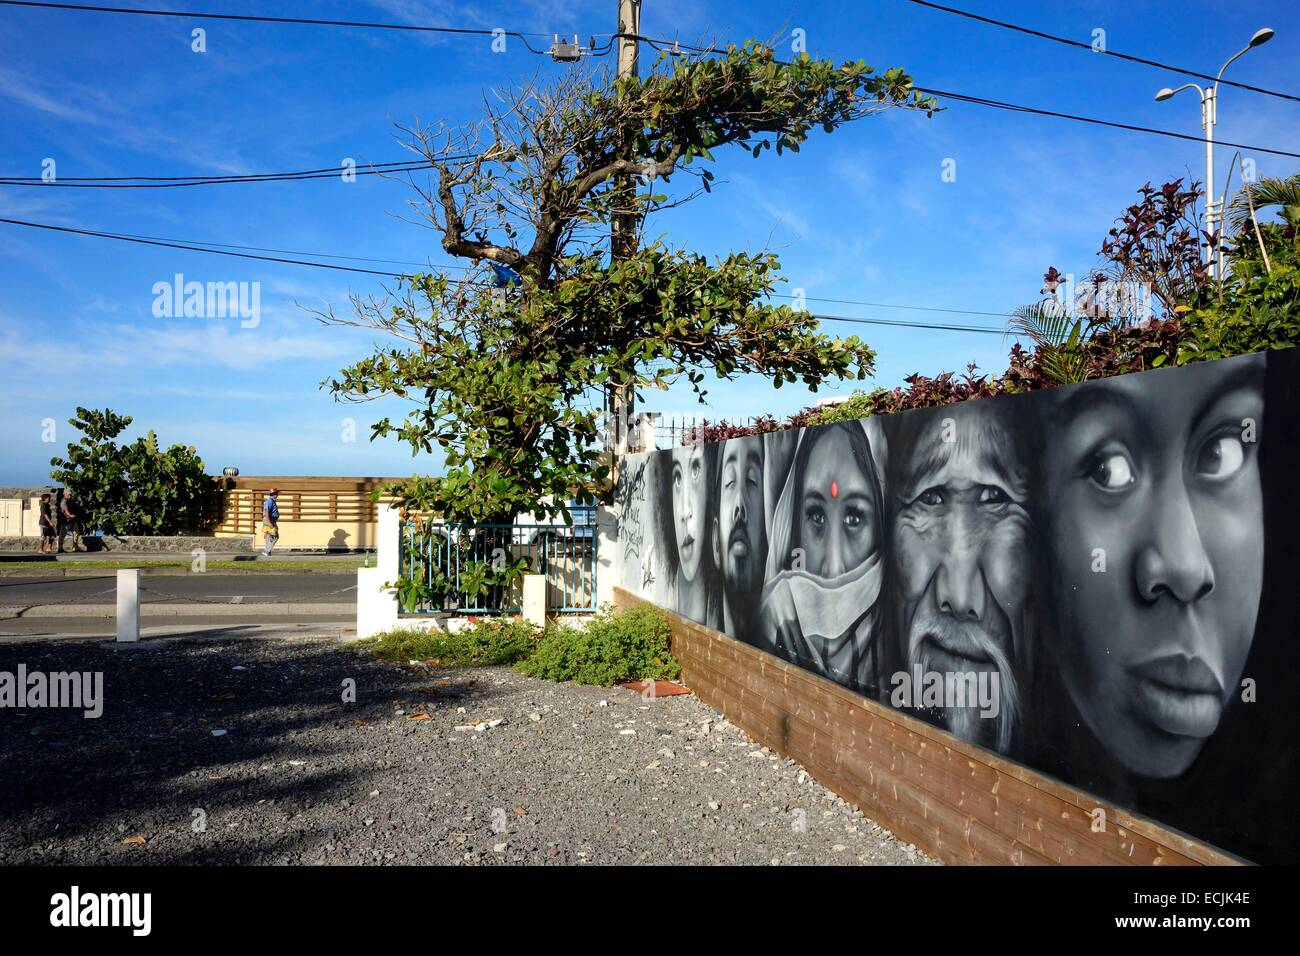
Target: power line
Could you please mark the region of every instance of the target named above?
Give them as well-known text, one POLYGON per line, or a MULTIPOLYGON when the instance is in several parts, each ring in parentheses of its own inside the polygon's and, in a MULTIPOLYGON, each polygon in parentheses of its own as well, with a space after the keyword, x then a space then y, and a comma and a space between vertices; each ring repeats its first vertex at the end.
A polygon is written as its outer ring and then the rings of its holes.
POLYGON ((47 2, 36 2, 32 0, 0 0, 0 5, 70 11, 108 13, 209 20, 374 29, 445 34, 487 36, 495 37, 503 35, 518 38, 533 54, 544 55, 550 51, 536 49, 528 43, 528 37, 550 38, 553 34, 472 28, 443 27, 379 22, 307 18, 279 17, 149 9, 47 2))
MULTIPOLYGON (((1094 125, 1102 126, 1203 143, 1203 137, 1174 131, 1118 122, 1005 102, 997 100, 923 87, 912 87, 916 92, 937 97, 1016 112, 1046 116, 1094 125)), ((659 38, 639 37, 660 52, 675 52, 667 46, 671 42, 675 49, 692 52, 724 55, 729 51, 716 47, 700 47, 659 38)), ((1218 140, 1215 145, 1240 149, 1244 151, 1300 158, 1300 152, 1289 151, 1218 140)))
MULTIPOLYGON (((49 182, 38 176, 0 176, 0 186, 57 186, 102 189, 163 189, 174 186, 204 186, 223 185, 228 182, 297 182, 303 179, 334 179, 346 173, 358 176, 382 176, 386 173, 414 173, 437 168, 437 163, 427 160, 404 160, 397 163, 365 163, 361 169, 344 169, 342 165, 277 173, 246 173, 228 176, 75 176, 57 177, 49 182)), ((457 156, 438 156, 438 163, 454 163, 461 160, 474 159, 473 152, 457 156)))
MULTIPOLYGON (((387 260, 304 252, 230 244, 210 243, 117 233, 5 218, 0 218, 0 223, 55 232, 210 254, 395 278, 409 278, 411 274, 319 262, 315 260, 262 255, 228 250, 254 250, 298 256, 314 256, 345 259, 356 261, 402 263, 402 260, 387 260), (226 248, 209 248, 222 245, 226 248)), ((998 334, 1004 334, 1002 330, 979 326, 883 319, 872 319, 830 315, 810 314, 819 321, 831 321, 878 326, 998 334)), ((952 312, 961 311, 916 306, 876 304, 880 307, 952 312)), ((977 313, 1002 317, 1002 313, 977 313)), ((849 303, 854 300, 823 300, 849 303)), ((470 267, 450 266, 450 268, 468 269, 470 267)))
MULTIPOLYGON (((345 169, 340 165, 306 170, 224 175, 208 174, 177 176, 135 176, 89 177, 57 177, 56 183, 112 183, 134 181, 151 182, 238 181, 252 179, 307 176, 317 174, 339 175, 345 169)), ((361 164, 368 168, 380 171, 406 171, 405 167, 421 165, 432 166, 428 160, 412 159, 394 162, 361 164)), ((0 176, 0 182, 8 184, 42 184, 46 181, 40 176, 0 176)), ((470 158, 466 156, 446 157, 452 160, 470 158)))
MULTIPOLYGON (((181 239, 136 234, 110 233, 114 237, 163 243, 178 244, 184 247, 207 247, 211 249, 233 249, 249 251, 274 253, 278 255, 306 257, 312 259, 337 259, 349 261, 404 265, 442 270, 472 271, 473 267, 450 263, 434 265, 428 262, 348 255, 217 242, 205 240, 181 239)), ((874 308, 1007 318, 1007 312, 971 310, 889 303, 826 297, 772 292, 770 297, 862 306, 874 308)))
POLYGON ((900 327, 929 330, 995 334, 1004 336, 1008 334, 1006 330, 975 326, 937 323, 911 322, 900 320, 874 319, 865 319, 828 315, 812 314, 812 317, 820 321, 832 321, 877 326, 900 327))
MULTIPOLYGON (((917 91, 933 96, 1010 111, 1065 119, 1077 122, 1157 135, 1191 141, 1201 144, 1205 139, 1201 136, 1078 115, 1009 103, 996 100, 928 88, 916 87, 917 91)), ((1216 139, 1215 145, 1235 148, 1249 152, 1270 154, 1295 158, 1300 158, 1300 152, 1295 152, 1216 139)))
MULTIPOLYGON (((518 37, 534 53, 545 54, 527 44, 526 36, 546 36, 546 34, 491 30, 476 28, 458 28, 372 22, 172 11, 44 2, 33 0, 0 0, 0 5, 89 12, 98 12, 284 24, 316 25, 491 36, 502 35, 518 37)), ((1199 142, 1201 137, 1172 131, 1099 119, 916 86, 916 92, 978 105, 1199 142)), ((1091 45, 922 0, 907 0, 927 7, 1062 43, 1091 50, 1091 45)), ((635 34, 612 33, 601 55, 608 52, 615 39, 626 37, 634 38, 662 52, 678 53, 683 49, 689 52, 723 54, 728 51, 717 47, 704 47, 635 34)), ((1111 51, 1099 51, 1124 59, 1182 74, 1215 80, 1209 75, 1111 51)), ((1300 153, 1225 141, 1218 145, 1250 151, 1296 158, 1300 158, 1300 153)), ((1300 102, 1300 97, 1221 79, 1225 84, 1300 102)), ((259 181, 245 176, 241 179, 218 179, 193 183, 202 185, 228 181, 259 181)), ((25 181, 4 179, 0 184, 26 184, 25 181)), ((297 178, 327 178, 302 176, 297 178)))
POLYGON ((400 162, 373 164, 363 164, 364 168, 346 169, 340 166, 309 170, 207 177, 203 176, 173 177, 151 176, 87 177, 60 177, 48 182, 39 177, 0 177, 0 185, 37 186, 50 186, 70 188, 159 188, 252 182, 284 182, 317 179, 336 179, 343 175, 379 175, 423 171, 437 168, 438 164, 476 158, 476 154, 463 154, 439 157, 436 163, 425 160, 412 160, 400 162))
POLYGON ((304 251, 215 242, 203 240, 177 239, 134 234, 113 233, 111 235, 123 238, 175 243, 179 243, 189 246, 211 247, 211 249, 235 249, 259 252, 268 252, 282 255, 301 256, 316 259, 339 259, 349 261, 407 265, 430 269, 453 269, 461 271, 472 271, 472 267, 453 264, 446 264, 435 266, 428 262, 421 262, 409 260, 399 260, 304 251))
POLYGON ((880 308, 968 315, 987 316, 1005 318, 1008 313, 976 310, 969 310, 885 303, 822 297, 805 295, 799 296, 783 293, 772 293, 772 295, 783 298, 802 298, 806 300, 880 308))
MULTIPOLYGON (((38 177, 0 177, 0 185, 57 186, 68 188, 170 188, 181 186, 210 185, 240 182, 272 182, 335 178, 343 171, 338 167, 293 172, 202 177, 155 177, 145 176, 68 178, 48 183, 38 177)), ((924 87, 914 87, 917 92, 945 99, 1009 111, 1049 117, 1201 143, 1203 138, 1191 134, 1101 119, 924 87)), ((664 39, 632 34, 612 34, 607 47, 620 37, 633 37, 662 52, 678 53, 682 51, 725 55, 726 49, 685 44, 664 39)), ((78 10, 151 14, 170 16, 191 15, 170 11, 155 11, 35 2, 31 0, 0 0, 0 4, 78 10)), ((369 164, 371 169, 354 171, 356 175, 377 175, 387 172, 413 172, 436 168, 436 163, 412 160, 402 163, 369 164)), ((368 24, 350 21, 325 21, 214 14, 191 14, 195 16, 271 22, 298 22, 364 26, 368 24)), ((1300 159, 1300 153, 1227 141, 1218 141, 1221 146, 1300 159)), ((487 31, 455 28, 413 27, 389 24, 394 29, 419 29, 466 33, 491 33, 487 31)), ((473 158, 467 155, 441 158, 441 162, 473 158)), ((927 4, 945 10, 954 9, 927 4)))
POLYGON ((48 182, 32 178, 13 180, 0 178, 0 186, 56 187, 73 188, 153 189, 246 183, 292 182, 325 179, 338 179, 344 175, 365 176, 415 172, 436 168, 433 164, 426 163, 405 167, 385 169, 361 169, 345 170, 341 167, 331 172, 311 175, 291 174, 254 175, 205 179, 199 178, 180 181, 154 182, 74 182, 57 179, 48 182))
POLYGON ((1088 43, 1048 33, 1020 25, 994 19, 963 10, 924 0, 905 0, 914 4, 979 22, 1096 53, 1100 53, 1123 60, 1153 67, 1181 75, 1194 77, 1300 103, 1300 96, 1289 94, 1216 77, 1208 74, 1182 68, 1145 58, 1121 53, 1107 49, 1098 49, 1088 43))
POLYGON ((179 242, 143 238, 127 235, 5 218, 0 218, 1 223, 64 233, 117 240, 126 242, 249 259, 299 265, 303 266, 400 278, 407 277, 407 274, 380 271, 304 260, 281 258, 208 248, 179 242))
POLYGON ((831 321, 878 326, 897 327, 933 330, 968 332, 1007 335, 1006 330, 980 326, 921 322, 915 321, 880 319, 870 319, 811 313, 812 317, 820 321, 831 321))

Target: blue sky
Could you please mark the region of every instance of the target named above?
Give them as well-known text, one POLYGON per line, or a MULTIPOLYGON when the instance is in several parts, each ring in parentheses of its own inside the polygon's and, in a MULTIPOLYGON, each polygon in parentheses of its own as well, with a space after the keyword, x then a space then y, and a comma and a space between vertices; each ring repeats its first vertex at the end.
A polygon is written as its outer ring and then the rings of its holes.
MULTIPOLYGON (((339 406, 318 385, 339 368, 367 354, 372 335, 318 325, 305 310, 381 290, 376 278, 0 226, 0 484, 42 483, 51 457, 77 436, 64 424, 78 404, 134 415, 133 430, 196 446, 211 471, 235 464, 246 474, 402 475, 438 469, 394 443, 366 441, 383 405, 339 406), (152 288, 178 273, 187 280, 261 283, 261 323, 246 329, 235 319, 157 318, 152 288), (42 440, 46 418, 60 423, 54 444, 42 440), (356 441, 346 441, 348 418, 356 420, 356 441)), ((488 39, 0 8, 0 174, 37 177, 49 157, 62 177, 252 173, 405 159, 394 123, 473 120, 485 91, 571 68, 531 55, 517 40, 493 54, 488 39), (192 27, 206 27, 207 53, 191 52, 192 27)), ((956 104, 931 119, 903 112, 879 116, 812 141, 795 157, 719 155, 720 189, 658 219, 652 230, 704 254, 770 248, 780 253, 789 284, 813 296, 1002 313, 1035 297, 1047 266, 1086 272, 1110 223, 1143 183, 1202 173, 1203 149, 1192 143, 956 104), (956 182, 940 177, 946 159, 956 160, 956 182)), ((1183 82, 1168 73, 977 24, 899 0, 844 2, 645 0, 642 31, 692 42, 766 38, 802 28, 811 54, 906 68, 921 85, 1200 135, 1195 96, 1154 103, 1156 89, 1183 82)), ((150 190, 103 190, 0 186, 0 216, 132 234, 400 260, 442 262, 434 232, 403 221, 410 189, 399 183, 365 176, 350 184, 335 180, 150 190)), ((1029 3, 962 0, 952 5, 1089 42, 1100 27, 1110 48, 1212 73, 1262 25, 1278 30, 1275 39, 1232 65, 1230 79, 1300 93, 1300 14, 1290 1, 1227 5, 1200 0, 1029 3)), ((262 3, 195 0, 176 9, 387 21, 587 35, 614 31, 615 0, 395 0, 262 3)), ((830 331, 861 334, 879 353, 876 384, 896 385, 909 373, 961 369, 969 362, 1001 372, 1009 343, 1000 336, 833 324, 830 331)), ((1300 104, 1224 87, 1220 96, 1218 138, 1300 152, 1300 104)), ((650 395, 649 408, 718 418, 793 411, 813 399, 805 390, 744 380, 712 384, 709 408, 699 408, 685 388, 650 395)), ((810 302, 813 310, 871 318, 918 318, 1002 327, 999 319, 810 302)), ((1296 160, 1255 154, 1260 175, 1290 175, 1296 160)))

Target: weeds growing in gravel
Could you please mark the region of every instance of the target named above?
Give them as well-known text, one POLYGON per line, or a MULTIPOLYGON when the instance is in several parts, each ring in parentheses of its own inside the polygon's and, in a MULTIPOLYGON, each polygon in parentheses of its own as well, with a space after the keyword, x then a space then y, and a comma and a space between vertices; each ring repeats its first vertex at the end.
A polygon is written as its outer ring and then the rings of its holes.
POLYGON ((590 620, 581 625, 550 627, 531 656, 517 665, 517 669, 526 675, 556 681, 572 681, 584 684, 609 685, 640 678, 675 680, 680 674, 680 665, 669 649, 670 627, 664 615, 647 605, 618 610, 606 605, 590 620))
POLYGON ((514 665, 524 675, 555 681, 608 686, 637 678, 677 680, 682 668, 669 649, 670 627, 664 615, 649 606, 618 610, 607 604, 591 619, 580 624, 553 625, 544 630, 518 618, 479 619, 460 631, 396 629, 359 642, 385 660, 403 663, 412 660, 433 660, 448 666, 514 665))
POLYGON ((525 659, 533 652, 542 636, 541 629, 523 619, 480 619, 467 628, 454 632, 436 630, 398 629, 381 634, 364 642, 378 656, 390 661, 435 660, 445 665, 468 666, 513 665, 525 659))

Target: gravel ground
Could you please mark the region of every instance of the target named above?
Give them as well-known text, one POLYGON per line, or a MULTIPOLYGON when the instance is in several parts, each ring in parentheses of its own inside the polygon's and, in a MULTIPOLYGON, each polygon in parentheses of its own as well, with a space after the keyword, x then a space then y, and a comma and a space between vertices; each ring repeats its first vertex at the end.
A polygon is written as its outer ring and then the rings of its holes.
POLYGON ((148 641, 131 647, 91 641, 0 642, 0 671, 103 671, 105 713, 96 720, 70 710, 0 709, 0 864, 245 863, 913 864, 933 862, 816 783, 794 763, 768 752, 691 695, 646 701, 633 691, 539 682, 503 668, 447 669, 398 668, 329 638, 258 638, 148 641), (342 702, 344 682, 355 680, 356 703, 342 702))

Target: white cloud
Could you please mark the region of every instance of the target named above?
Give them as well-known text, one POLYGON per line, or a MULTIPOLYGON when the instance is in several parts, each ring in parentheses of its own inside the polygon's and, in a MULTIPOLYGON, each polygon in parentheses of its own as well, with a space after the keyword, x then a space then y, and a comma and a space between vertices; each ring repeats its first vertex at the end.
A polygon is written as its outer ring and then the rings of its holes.
POLYGON ((241 370, 282 369, 295 362, 317 360, 345 361, 359 355, 355 337, 325 326, 294 331, 275 331, 268 327, 244 329, 233 319, 195 319, 188 322, 163 324, 163 320, 100 326, 92 339, 43 332, 37 335, 11 328, 0 330, 0 363, 34 372, 50 368, 50 356, 57 354, 59 367, 129 368, 135 370, 196 366, 241 370))

